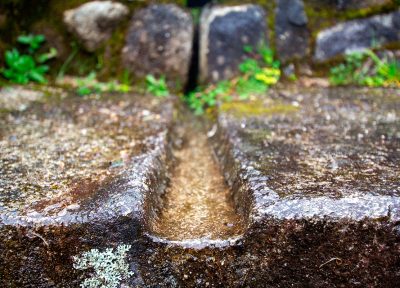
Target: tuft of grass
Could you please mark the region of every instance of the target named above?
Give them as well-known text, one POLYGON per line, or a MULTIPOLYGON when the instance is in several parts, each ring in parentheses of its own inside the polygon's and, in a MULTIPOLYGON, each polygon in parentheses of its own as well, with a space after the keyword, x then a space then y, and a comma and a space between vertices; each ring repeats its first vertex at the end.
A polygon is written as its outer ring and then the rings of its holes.
POLYGON ((368 49, 363 51, 350 53, 351 54, 346 55, 344 62, 332 68, 331 67, 329 78, 331 84, 336 85, 356 85, 374 87, 386 87, 391 86, 400 87, 400 63, 395 60, 388 60, 386 57, 380 58, 372 50, 368 49))

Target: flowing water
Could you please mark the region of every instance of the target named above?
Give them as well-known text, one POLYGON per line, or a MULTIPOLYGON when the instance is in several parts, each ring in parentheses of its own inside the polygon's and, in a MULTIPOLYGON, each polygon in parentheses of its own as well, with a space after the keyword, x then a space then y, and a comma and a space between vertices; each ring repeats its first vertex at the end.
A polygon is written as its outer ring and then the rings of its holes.
POLYGON ((182 149, 174 151, 174 154, 177 159, 177 164, 172 176, 170 185, 165 193, 164 206, 158 218, 152 224, 153 233, 160 238, 176 241, 204 238, 212 240, 226 239, 241 235, 244 227, 243 223, 240 217, 235 211, 233 202, 230 196, 230 191, 226 184, 217 164, 212 156, 210 148, 208 145, 206 133, 197 127, 186 127, 186 142, 182 149))

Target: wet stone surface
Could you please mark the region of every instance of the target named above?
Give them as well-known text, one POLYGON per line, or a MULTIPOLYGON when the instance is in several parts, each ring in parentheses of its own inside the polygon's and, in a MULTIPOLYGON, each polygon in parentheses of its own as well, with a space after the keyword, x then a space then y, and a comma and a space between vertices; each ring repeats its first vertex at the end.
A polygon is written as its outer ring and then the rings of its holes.
MULTIPOLYGON (((238 136, 242 139, 241 146, 255 164, 255 168, 269 176, 268 184, 282 197, 315 196, 343 197, 355 193, 369 193, 377 195, 400 196, 400 161, 400 118, 398 114, 400 107, 400 94, 395 90, 368 95, 358 91, 353 93, 342 90, 330 90, 327 98, 325 93, 315 93, 311 95, 300 93, 285 101, 278 94, 277 99, 265 100, 266 114, 239 121, 238 136), (281 106, 282 111, 273 111, 273 108, 281 106)), ((221 107, 229 113, 240 113, 241 106, 233 103, 221 107)))
POLYGON ((63 216, 69 211, 76 211, 81 209, 87 199, 96 194, 98 190, 113 178, 124 173, 132 163, 133 157, 146 152, 150 147, 150 138, 166 130, 166 119, 161 116, 158 100, 148 101, 131 95, 123 97, 110 96, 103 99, 83 99, 70 97, 61 101, 49 99, 45 104, 34 104, 24 112, 13 112, 1 114, 0 169, 1 173, 0 186, 0 194, 1 220, 7 223, 14 220, 39 221, 41 216, 63 216))
POLYGON ((398 89, 300 89, 288 88, 269 92, 267 97, 247 103, 229 103, 219 107, 218 130, 213 139, 213 146, 233 195, 237 210, 248 219, 249 225, 238 246, 216 253, 219 264, 226 263, 229 286, 300 287, 307 285, 314 287, 395 287, 400 280, 398 265, 400 258, 400 236, 398 231, 400 215, 399 174, 400 145, 399 122, 400 95, 398 89))
POLYGON ((399 114, 400 96, 398 90, 334 89, 298 90, 293 87, 269 92, 267 97, 247 103, 229 103, 220 107, 217 124, 211 124, 209 133, 214 150, 232 194, 237 212, 248 222, 244 235, 229 245, 211 242, 209 246, 194 245, 187 247, 165 243, 144 251, 142 276, 146 284, 152 287, 367 287, 395 287, 400 280, 398 265, 400 260, 399 209, 398 171, 399 151, 399 114))
MULTIPOLYGON (((186 118, 172 117, 173 105, 130 95, 91 99, 68 98, 62 102, 31 103, 23 112, 15 110, 1 113, 1 129, 2 159, 16 159, 0 166, 8 171, 1 184, 11 188, 10 174, 30 180, 28 171, 35 170, 42 190, 31 190, 36 197, 18 200, 21 207, 15 207, 3 197, 0 231, 0 287, 77 287, 86 274, 72 269, 72 256, 93 248, 114 247, 121 243, 133 245, 127 259, 134 276, 124 284, 128 287, 395 287, 400 280, 399 265, 400 261, 399 128, 400 95, 398 89, 299 89, 288 87, 280 90, 271 90, 265 97, 244 103, 227 103, 219 108, 217 122, 210 121, 207 135, 191 127, 186 118), (73 147, 71 156, 53 149, 53 145, 73 147), (61 160, 73 173, 70 178, 58 171, 61 160), (229 231, 227 224, 235 222, 245 223, 241 231, 229 231), (40 154, 31 143, 38 140, 38 149, 44 149, 50 157, 40 154), (91 188, 85 184, 89 176, 100 188, 91 188), (29 203, 41 217, 36 217, 24 207, 29 203), (66 181, 65 185, 52 191, 52 183, 66 181), (192 223, 206 211, 211 213, 202 221, 192 223), (68 163, 73 157, 82 170, 68 163), (203 236, 211 230, 218 232, 207 239, 203 236), (208 154, 207 141, 211 144, 213 154, 208 154), (104 154, 92 154, 100 146, 104 154), (229 189, 223 184, 220 172, 224 177, 229 189), (185 211, 186 203, 195 206, 185 211), (13 149, 18 149, 21 153, 14 156, 13 149), (36 161, 22 161, 29 156, 36 161), (214 163, 211 155, 215 156, 219 163, 214 163), (47 123, 45 119, 52 119, 54 124, 47 123), (216 189, 204 190, 207 185, 216 189), (46 165, 53 168, 46 173, 46 165), (59 129, 65 129, 67 138, 59 129), (196 182, 201 175, 203 183, 196 182)), ((15 180, 17 187, 25 184, 15 180)))
POLYGON ((265 214, 271 213, 279 217, 280 213, 294 216, 298 214, 310 216, 320 213, 361 218, 365 216, 399 218, 400 174, 400 119, 398 113, 400 106, 400 93, 396 90, 358 90, 332 89, 309 91, 280 91, 262 102, 245 104, 239 103, 229 103, 221 106, 220 123, 228 130, 236 147, 247 163, 242 162, 249 174, 254 174, 254 181, 259 178, 257 185, 259 192, 259 202, 258 213, 264 209, 265 214))
POLYGON ((176 149, 174 154, 177 162, 171 177, 171 181, 164 196, 164 204, 160 214, 152 223, 151 229, 158 241, 193 246, 198 246, 208 242, 215 243, 240 236, 243 232, 243 221, 235 211, 232 201, 230 191, 226 184, 209 146, 206 131, 200 127, 202 125, 193 117, 185 120, 185 123, 193 123, 184 125, 185 134, 183 147, 176 149))
POLYGON ((85 274, 73 269, 71 257, 92 248, 114 247, 121 243, 133 244, 132 251, 140 250, 142 245, 136 244, 146 223, 144 215, 154 214, 152 203, 159 192, 166 188, 166 160, 168 153, 167 137, 171 125, 174 106, 173 101, 163 100, 136 95, 95 95, 83 98, 71 95, 60 99, 59 95, 53 94, 39 102, 28 99, 22 111, 9 109, 0 113, 0 171, 0 287, 78 287, 85 274))

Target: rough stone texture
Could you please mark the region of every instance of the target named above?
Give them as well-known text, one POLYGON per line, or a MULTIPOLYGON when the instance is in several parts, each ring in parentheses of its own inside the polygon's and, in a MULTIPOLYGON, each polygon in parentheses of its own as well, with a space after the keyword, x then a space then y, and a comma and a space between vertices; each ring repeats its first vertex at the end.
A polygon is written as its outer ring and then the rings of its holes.
POLYGON ((392 13, 384 15, 379 15, 364 19, 348 21, 337 25, 331 28, 321 31, 317 36, 315 51, 315 59, 319 61, 323 61, 338 55, 356 50, 360 50, 374 46, 379 46, 395 42, 400 42, 400 10, 392 13))
POLYGON ((266 13, 260 6, 254 5, 241 5, 239 6, 212 6, 203 10, 201 17, 200 32, 200 79, 202 83, 215 82, 225 79, 231 78, 238 74, 238 66, 246 57, 243 47, 246 45, 256 47, 260 44, 267 43, 266 13))
MULTIPOLYGON (((394 206, 390 208, 386 204, 399 198, 400 184, 398 180, 400 169, 398 165, 400 138, 398 109, 400 104, 398 90, 362 90, 328 89, 309 92, 280 92, 284 99, 272 94, 270 100, 257 101, 249 104, 233 103, 223 105, 220 121, 223 130, 229 131, 233 145, 239 149, 244 160, 250 167, 243 167, 251 173, 264 174, 266 178, 259 182, 264 183, 268 188, 264 193, 270 193, 271 199, 277 205, 276 199, 280 199, 284 202, 294 206, 315 202, 317 207, 308 206, 304 211, 277 209, 276 217, 281 218, 286 212, 299 213, 308 217, 320 213, 340 216, 344 214, 355 219, 361 219, 365 216, 385 216, 391 209, 390 216, 397 221, 400 216, 394 206), (376 210, 365 208, 371 199, 375 199, 376 210), (349 203, 360 209, 346 209, 349 203), (332 201, 337 204, 336 208, 330 211, 332 201), (345 209, 339 209, 341 202, 345 209), (320 206, 319 201, 325 205, 320 206)), ((266 203, 267 210, 274 208, 266 203)))
POLYGON ((400 95, 398 90, 370 90, 322 89, 299 91, 293 90, 273 91, 258 101, 246 103, 231 103, 220 108, 218 119, 218 129, 211 128, 212 145, 221 164, 239 211, 248 222, 247 232, 240 238, 209 242, 198 239, 187 243, 153 242, 151 237, 143 243, 147 248, 142 250, 140 255, 132 256, 140 269, 144 287, 368 287, 395 287, 400 280, 398 265, 400 260, 400 245, 399 222, 400 216, 399 149, 400 145, 399 120, 400 95))
POLYGON ((116 27, 129 13, 129 9, 124 5, 120 3, 111 1, 93 1, 84 4, 74 9, 65 11, 64 14, 64 21, 69 31, 75 34, 87 50, 91 52, 99 48, 106 41, 111 37, 112 33, 116 27))
POLYGON ((71 256, 94 247, 114 246, 122 242, 133 245, 133 251, 138 247, 134 245, 146 224, 147 220, 154 216, 160 191, 164 191, 166 183, 166 161, 169 156, 168 133, 172 119, 172 102, 155 99, 150 101, 134 95, 102 96, 100 100, 95 98, 67 97, 61 101, 54 95, 44 103, 32 103, 23 112, 13 111, 3 111, 0 115, 1 126, 0 131, 0 236, 0 287, 76 287, 82 275, 73 269, 71 256))
POLYGON ((300 0, 278 0, 277 4, 275 20, 275 25, 276 47, 279 58, 284 61, 295 58, 299 58, 303 57, 307 54, 309 45, 309 33, 306 25, 308 20, 304 10, 304 3, 300 0))
POLYGON ((251 251, 259 250, 254 256, 255 262, 265 268, 262 273, 247 267, 248 281, 244 280, 241 285, 264 283, 263 287, 286 287, 306 284, 315 287, 359 286, 392 287, 400 280, 398 265, 400 258, 400 236, 398 232, 400 216, 400 168, 400 120, 398 112, 400 107, 400 95, 398 90, 380 90, 320 89, 305 91, 294 90, 271 92, 268 98, 248 103, 228 103, 220 108, 218 132, 215 137, 214 146, 229 185, 233 188, 233 196, 239 211, 249 220, 249 228, 243 239, 243 245, 251 251))
POLYGON ((44 96, 44 93, 40 91, 35 91, 30 89, 26 89, 22 87, 5 87, 0 90, 0 110, 17 110, 22 111, 28 108, 31 103, 32 102, 41 100, 44 96))
POLYGON ((149 73, 156 76, 165 75, 171 84, 178 85, 176 84, 185 85, 187 80, 192 51, 193 31, 193 23, 190 15, 179 7, 171 4, 172 5, 153 5, 137 11, 132 18, 129 30, 126 36, 126 44, 123 50, 123 64, 128 69, 136 76, 143 77, 149 73))
MULTIPOLYGON (((165 167, 170 156, 168 141, 182 142, 177 131, 168 134, 172 114, 167 102, 146 103, 148 99, 131 95, 92 99, 68 98, 62 102, 33 103, 24 111, 2 111, 0 120, 6 126, 0 126, 1 166, 2 184, 13 175, 29 179, 28 168, 34 166, 41 175, 52 176, 48 181, 39 183, 47 191, 46 196, 27 186, 29 192, 46 201, 48 197, 61 203, 61 207, 45 201, 35 203, 37 214, 28 214, 22 204, 33 199, 20 199, 21 207, 15 207, 1 198, 0 243, 0 287, 76 287, 84 275, 72 269, 70 256, 89 249, 115 246, 122 242, 132 245, 128 260, 134 274, 127 287, 385 287, 396 287, 400 280, 400 185, 399 181, 400 139, 400 93, 394 89, 315 89, 303 90, 287 87, 246 103, 228 103, 220 107, 216 123, 210 123, 209 137, 239 212, 248 225, 242 237, 217 240, 197 239, 184 242, 162 241, 149 234, 147 222, 161 206, 163 192, 169 176, 165 167), (37 141, 40 146, 36 148, 28 140, 41 139, 46 132, 46 119, 53 119, 51 134, 61 138, 60 123, 64 123, 70 140, 64 138, 47 140, 62 147, 61 142, 68 147, 81 137, 86 144, 101 141, 103 151, 112 146, 116 138, 122 147, 132 140, 135 144, 129 151, 121 154, 133 156, 130 161, 120 161, 120 149, 111 155, 111 166, 106 152, 95 158, 85 146, 71 156, 62 149, 50 153, 52 161, 37 161, 47 159, 42 154, 35 155, 36 162, 23 161, 27 156, 52 145, 37 141), (61 193, 62 201, 50 190, 59 188, 43 186, 64 178, 53 171, 61 168, 58 161, 70 162, 68 157, 82 157, 76 161, 82 169, 93 167, 90 177, 102 171, 110 171, 109 179, 101 182, 101 189, 84 186, 72 193, 61 193), (27 133, 20 131, 33 131, 32 126, 41 126, 43 131, 27 133), (48 175, 41 173, 46 165, 51 168, 48 175), (92 127, 99 133, 104 130, 107 136, 93 134, 92 127), (21 152, 15 156, 10 146, 21 152), (99 159, 105 159, 105 165, 99 165, 99 159), (78 194, 80 198, 69 197, 78 194)), ((25 191, 12 191, 8 197, 24 195, 25 191)), ((76 175, 71 178, 81 185, 81 179, 76 175)), ((17 178, 14 184, 20 188, 21 183, 17 178)))

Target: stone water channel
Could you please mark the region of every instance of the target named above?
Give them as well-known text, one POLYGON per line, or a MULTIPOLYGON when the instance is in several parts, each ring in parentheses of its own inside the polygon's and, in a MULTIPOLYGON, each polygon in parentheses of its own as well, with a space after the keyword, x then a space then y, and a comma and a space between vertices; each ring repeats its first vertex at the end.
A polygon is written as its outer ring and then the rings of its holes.
POLYGON ((132 287, 395 287, 400 280, 398 265, 400 260, 400 136, 399 127, 400 95, 397 89, 301 89, 287 87, 269 91, 268 97, 221 105, 212 119, 202 122, 188 117, 176 99, 149 99, 139 95, 107 95, 84 98, 73 96, 61 90, 40 92, 9 90, 6 98, 18 94, 18 105, 1 110, 0 149, 0 287, 76 287, 89 274, 72 269, 72 256, 94 248, 103 249, 124 243, 132 246, 127 259, 130 270, 135 274, 123 285, 132 287))
POLYGON ((176 244, 188 244, 192 242, 205 241, 211 243, 241 236, 243 234, 244 224, 240 216, 236 213, 229 188, 226 184, 216 161, 212 154, 204 128, 198 127, 200 124, 192 117, 183 128, 185 130, 183 147, 175 152, 177 164, 172 174, 170 185, 167 189, 162 210, 159 217, 155 218, 151 226, 152 232, 161 239, 169 240, 176 244))

